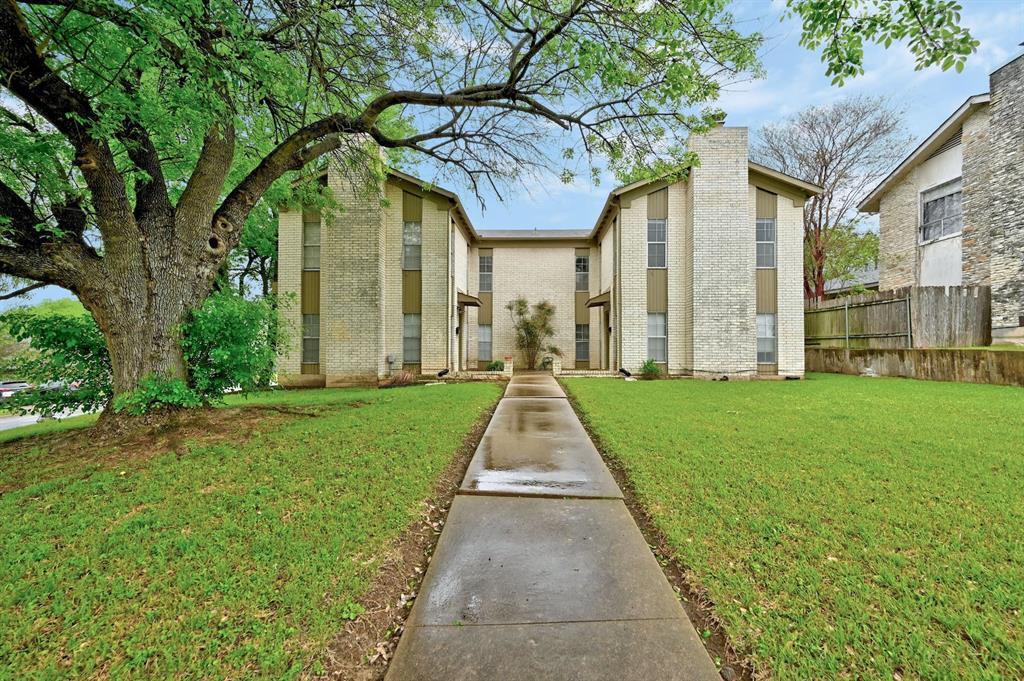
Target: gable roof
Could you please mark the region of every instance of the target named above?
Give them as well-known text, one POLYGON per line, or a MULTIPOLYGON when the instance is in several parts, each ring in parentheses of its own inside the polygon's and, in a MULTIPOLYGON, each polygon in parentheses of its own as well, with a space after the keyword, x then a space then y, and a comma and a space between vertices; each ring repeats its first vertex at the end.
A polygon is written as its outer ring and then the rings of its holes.
POLYGON ((862 212, 877 213, 880 209, 881 198, 915 167, 938 151, 940 147, 959 133, 966 118, 983 106, 987 106, 990 100, 989 92, 970 97, 907 157, 860 202, 857 209, 862 212))
MULTIPOLYGON (((748 160, 748 171, 762 174, 794 189, 806 198, 822 193, 823 188, 795 177, 748 160)), ((615 188, 609 193, 590 233, 591 238, 597 237, 608 212, 620 196, 645 186, 664 182, 667 174, 654 178, 638 181, 615 188)))

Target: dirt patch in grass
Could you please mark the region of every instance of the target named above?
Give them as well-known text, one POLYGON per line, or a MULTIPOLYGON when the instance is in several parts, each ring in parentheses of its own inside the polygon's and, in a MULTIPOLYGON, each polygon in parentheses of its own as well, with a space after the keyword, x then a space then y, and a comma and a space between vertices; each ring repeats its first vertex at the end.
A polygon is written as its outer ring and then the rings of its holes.
POLYGON ((756 678, 754 667, 750 659, 742 655, 732 646, 722 623, 715 613, 715 605, 693 574, 676 558, 666 537, 656 526, 648 511, 639 501, 634 487, 621 463, 603 447, 600 438, 593 429, 568 387, 562 384, 570 403, 623 493, 625 503, 662 568, 665 575, 676 592, 688 617, 696 629, 709 653, 720 669, 723 679, 742 681, 751 681, 756 678))
POLYGON ((104 428, 102 424, 58 433, 30 436, 0 445, 0 467, 14 474, 0 478, 0 494, 24 487, 29 484, 73 473, 77 471, 116 468, 135 469, 155 456, 169 452, 184 453, 189 445, 206 445, 228 442, 242 445, 256 432, 271 429, 283 422, 294 418, 315 416, 320 410, 261 405, 240 407, 212 408, 166 412, 137 421, 132 427, 104 428))
POLYGON ((383 679, 393 655, 446 519, 453 499, 459 488, 467 468, 497 405, 497 400, 478 420, 464 439, 456 455, 441 474, 429 499, 424 502, 421 517, 401 535, 389 555, 383 562, 372 587, 357 600, 366 610, 346 625, 330 645, 323 659, 324 672, 320 674, 306 674, 307 678, 323 678, 359 681, 378 681, 383 679))

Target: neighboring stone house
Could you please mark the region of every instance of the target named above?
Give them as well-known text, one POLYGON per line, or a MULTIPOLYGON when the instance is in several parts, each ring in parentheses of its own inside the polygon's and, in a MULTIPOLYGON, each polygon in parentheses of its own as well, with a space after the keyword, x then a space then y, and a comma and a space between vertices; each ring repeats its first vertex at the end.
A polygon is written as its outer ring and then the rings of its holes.
POLYGON ((613 372, 620 367, 636 372, 649 357, 673 375, 752 377, 758 375, 803 376, 802 210, 805 200, 820 188, 750 162, 746 128, 720 127, 690 142, 701 161, 685 180, 638 182, 612 191, 590 230, 475 230, 457 195, 396 171, 389 172, 380 197, 357 191, 331 166, 324 180, 345 210, 330 218, 309 211, 280 212, 278 291, 296 301, 282 313, 300 333, 281 350, 280 377, 282 384, 333 385, 373 382, 402 369, 424 374, 478 370, 506 356, 517 356, 508 301, 520 296, 533 303, 546 299, 556 307, 552 343, 561 349, 563 369, 613 372))
POLYGON ((992 340, 1024 342, 1024 54, 990 75, 990 92, 971 97, 890 174, 859 206, 860 211, 880 214, 880 289, 887 290, 904 286, 992 286, 992 340))

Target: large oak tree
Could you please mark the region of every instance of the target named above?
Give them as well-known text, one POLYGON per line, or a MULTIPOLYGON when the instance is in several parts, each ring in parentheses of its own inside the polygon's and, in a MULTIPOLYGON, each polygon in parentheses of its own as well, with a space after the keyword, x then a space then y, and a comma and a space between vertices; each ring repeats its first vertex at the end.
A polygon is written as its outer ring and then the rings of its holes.
MULTIPOLYGON (((700 106, 714 100, 722 82, 757 71, 758 36, 737 31, 723 0, 373 0, 155 0, 0 0, 0 273, 66 288, 77 295, 99 323, 112 359, 115 394, 131 390, 147 374, 187 377, 179 342, 179 325, 205 298, 256 205, 271 192, 287 198, 289 183, 331 156, 372 169, 378 157, 366 144, 421 157, 461 173, 469 184, 512 182, 534 166, 555 163, 551 144, 571 133, 587 159, 602 159, 621 174, 658 170, 684 159, 676 143, 685 131, 705 129, 717 114, 700 106)), ((857 0, 790 0, 790 8, 804 23, 803 43, 821 53, 836 80, 859 73, 864 42, 906 41, 921 65, 959 66, 976 44, 959 25, 958 7, 947 0, 864 3, 857 0)))

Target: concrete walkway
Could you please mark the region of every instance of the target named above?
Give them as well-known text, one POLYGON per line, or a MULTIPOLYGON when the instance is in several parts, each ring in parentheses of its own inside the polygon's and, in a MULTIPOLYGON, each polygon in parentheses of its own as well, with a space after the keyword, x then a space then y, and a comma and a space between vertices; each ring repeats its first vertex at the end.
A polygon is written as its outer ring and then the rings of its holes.
POLYGON ((530 374, 513 377, 478 447, 449 516, 388 673, 387 681, 521 680, 630 679, 714 681, 720 676, 623 502, 621 493, 556 381, 550 375, 530 374))

